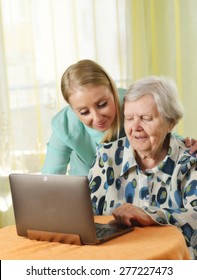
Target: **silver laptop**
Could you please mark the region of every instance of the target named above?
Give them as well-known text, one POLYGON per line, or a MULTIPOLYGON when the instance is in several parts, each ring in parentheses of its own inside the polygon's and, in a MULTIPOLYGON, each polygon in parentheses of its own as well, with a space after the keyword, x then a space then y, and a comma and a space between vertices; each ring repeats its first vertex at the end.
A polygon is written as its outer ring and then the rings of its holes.
POLYGON ((87 176, 48 175, 26 174, 10 174, 9 177, 11 191, 16 225, 17 234, 21 236, 28 236, 28 232, 42 232, 78 235, 82 244, 97 244, 133 230, 131 227, 123 227, 112 225, 94 223, 94 219, 87 176))

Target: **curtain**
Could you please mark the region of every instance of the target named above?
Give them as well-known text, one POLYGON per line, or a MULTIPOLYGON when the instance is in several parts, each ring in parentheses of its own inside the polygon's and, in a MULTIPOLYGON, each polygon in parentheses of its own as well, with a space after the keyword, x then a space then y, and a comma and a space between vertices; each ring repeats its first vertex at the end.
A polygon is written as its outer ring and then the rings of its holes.
POLYGON ((127 46, 129 63, 127 65, 129 77, 131 77, 133 81, 147 75, 164 75, 173 78, 177 84, 181 101, 184 107, 184 117, 175 130, 179 134, 183 136, 188 136, 197 138, 197 130, 195 121, 197 118, 197 85, 196 81, 197 65, 197 0, 127 0, 127 40, 127 46))

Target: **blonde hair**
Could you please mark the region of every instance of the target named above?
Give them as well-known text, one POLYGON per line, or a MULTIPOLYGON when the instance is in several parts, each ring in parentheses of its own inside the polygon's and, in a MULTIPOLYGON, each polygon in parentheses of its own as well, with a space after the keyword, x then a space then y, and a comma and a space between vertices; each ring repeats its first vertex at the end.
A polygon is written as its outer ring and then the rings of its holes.
POLYGON ((120 104, 118 91, 114 81, 102 66, 91 60, 85 59, 86 60, 81 60, 74 64, 68 67, 62 76, 61 81, 61 88, 62 94, 67 103, 69 103, 69 98, 79 87, 84 86, 104 86, 108 87, 110 91, 113 95, 116 109, 116 115, 112 124, 102 140, 102 142, 107 142, 118 139, 122 121, 121 116, 120 104))
POLYGON ((124 97, 124 101, 134 101, 139 99, 145 95, 149 94, 153 96, 159 113, 166 121, 172 123, 176 125, 183 116, 183 109, 182 105, 179 100, 177 87, 175 83, 172 79, 162 76, 148 76, 134 82, 130 87, 124 97))

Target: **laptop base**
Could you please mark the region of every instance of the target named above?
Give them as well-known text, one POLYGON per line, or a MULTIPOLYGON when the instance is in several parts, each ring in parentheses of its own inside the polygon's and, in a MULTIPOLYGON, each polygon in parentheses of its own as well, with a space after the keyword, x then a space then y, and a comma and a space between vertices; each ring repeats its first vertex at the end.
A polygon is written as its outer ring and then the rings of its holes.
POLYGON ((32 240, 43 241, 53 242, 57 242, 67 244, 78 245, 82 245, 82 243, 79 235, 77 234, 73 234, 59 233, 43 231, 35 230, 27 230, 27 237, 32 240))

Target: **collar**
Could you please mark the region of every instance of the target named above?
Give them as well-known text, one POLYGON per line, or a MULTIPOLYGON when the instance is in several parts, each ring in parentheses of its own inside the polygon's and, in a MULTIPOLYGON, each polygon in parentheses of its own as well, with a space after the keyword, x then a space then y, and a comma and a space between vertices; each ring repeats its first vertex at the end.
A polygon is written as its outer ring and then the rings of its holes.
MULTIPOLYGON (((173 173, 180 154, 180 150, 182 147, 184 151, 186 148, 184 144, 181 140, 177 140, 171 133, 170 138, 170 143, 167 155, 166 156, 162 162, 157 166, 152 169, 150 169, 146 170, 145 174, 150 175, 152 174, 156 176, 158 181, 162 181, 167 184, 169 184, 172 178, 173 173)), ((124 146, 123 159, 121 171, 120 176, 121 176, 134 167, 136 167, 138 171, 139 170, 140 170, 138 165, 135 159, 134 152, 127 138, 125 136, 124 146)), ((189 157, 190 157, 189 153, 186 152, 184 156, 188 158, 189 157)))
POLYGON ((98 144, 100 144, 102 139, 103 139, 105 132, 101 132, 89 127, 85 125, 84 126, 85 128, 88 133, 94 141, 98 144))

